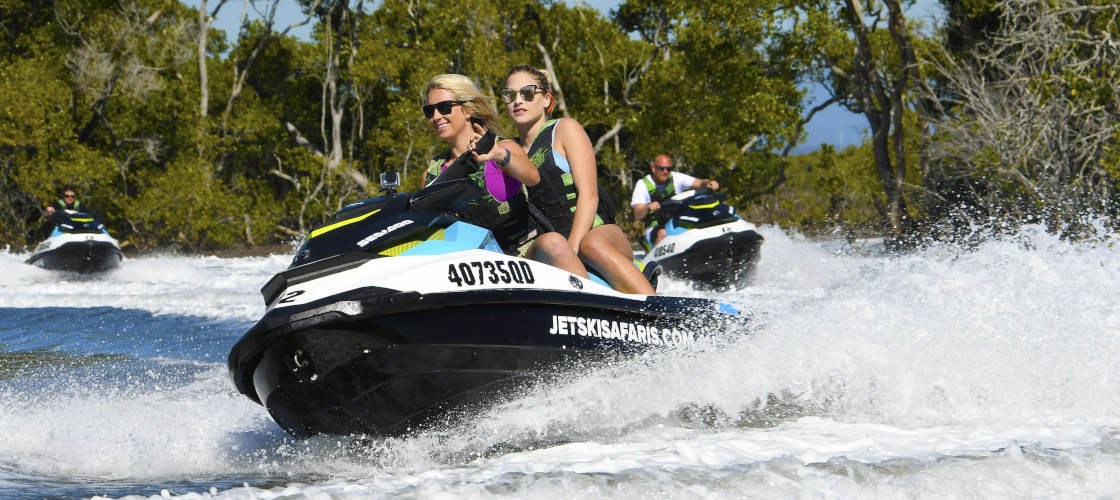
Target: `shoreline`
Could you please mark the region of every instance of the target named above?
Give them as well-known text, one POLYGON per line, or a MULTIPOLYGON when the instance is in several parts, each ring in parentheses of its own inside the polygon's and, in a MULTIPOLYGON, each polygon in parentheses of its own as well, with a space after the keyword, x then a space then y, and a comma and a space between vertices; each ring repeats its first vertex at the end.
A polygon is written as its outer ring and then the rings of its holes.
POLYGON ((173 246, 138 249, 134 246, 129 244, 127 248, 122 248, 122 252, 126 258, 133 258, 157 255, 202 256, 213 256, 222 258, 255 257, 278 255, 292 256, 298 247, 289 243, 273 243, 250 246, 246 245, 239 245, 227 248, 206 250, 186 250, 173 246))

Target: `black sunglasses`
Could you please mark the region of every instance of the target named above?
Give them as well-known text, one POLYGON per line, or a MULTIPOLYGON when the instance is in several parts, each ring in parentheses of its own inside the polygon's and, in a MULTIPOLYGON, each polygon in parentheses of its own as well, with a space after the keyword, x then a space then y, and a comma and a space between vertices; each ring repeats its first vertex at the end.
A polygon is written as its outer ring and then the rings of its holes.
POLYGON ((514 94, 519 93, 524 101, 532 101, 534 98, 536 93, 548 93, 545 89, 536 85, 527 85, 517 90, 506 88, 500 89, 498 93, 506 103, 512 103, 514 100, 514 94))
POLYGON ((74 198, 77 196, 74 194, 65 194, 64 193, 63 198, 74 198))
POLYGON ((425 105, 422 108, 423 113, 428 120, 433 117, 435 111, 438 111, 442 115, 448 115, 454 106, 463 104, 468 101, 450 100, 446 100, 437 103, 425 105))
POLYGON ((655 168, 660 171, 668 171, 672 170, 673 166, 667 166, 655 165, 655 168))

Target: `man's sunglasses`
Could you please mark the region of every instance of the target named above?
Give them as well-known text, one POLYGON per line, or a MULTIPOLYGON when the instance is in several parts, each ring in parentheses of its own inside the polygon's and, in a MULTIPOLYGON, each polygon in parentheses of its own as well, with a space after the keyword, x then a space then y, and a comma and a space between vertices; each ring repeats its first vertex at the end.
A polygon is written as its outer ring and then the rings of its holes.
POLYGON ((442 115, 448 115, 454 106, 463 104, 468 101, 450 100, 446 100, 437 103, 425 105, 422 108, 424 116, 429 119, 433 117, 436 110, 442 115))
POLYGON ((524 101, 532 101, 534 98, 536 93, 548 93, 545 89, 536 85, 527 85, 517 90, 506 88, 501 89, 497 92, 502 98, 505 103, 513 103, 515 94, 519 93, 524 101))
POLYGON ((656 169, 663 172, 672 170, 673 167, 671 165, 669 166, 665 166, 655 165, 656 169))
POLYGON ((73 194, 64 194, 63 197, 64 199, 69 198, 74 198, 77 196, 73 194))

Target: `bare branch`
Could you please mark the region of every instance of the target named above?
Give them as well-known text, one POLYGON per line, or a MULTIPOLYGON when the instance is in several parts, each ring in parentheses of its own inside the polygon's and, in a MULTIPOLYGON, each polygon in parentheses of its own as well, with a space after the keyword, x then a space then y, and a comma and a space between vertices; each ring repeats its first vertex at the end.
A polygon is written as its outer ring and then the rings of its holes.
MULTIPOLYGON (((1040 3, 1027 0, 1002 0, 996 9, 1003 14, 1000 27, 983 47, 966 58, 953 58, 944 53, 931 61, 932 68, 948 82, 950 99, 941 98, 950 112, 934 122, 939 145, 930 152, 938 167, 936 173, 947 180, 964 179, 983 184, 988 194, 973 194, 986 211, 1018 218, 1042 206, 1052 216, 1067 222, 1077 220, 1082 214, 1102 211, 1114 188, 1101 165, 1115 146, 1114 139, 1120 132, 1117 109, 1099 102, 1117 102, 1120 92, 1120 46, 1110 33, 1120 15, 1120 5, 1085 5, 1074 0, 1040 3), (1079 92, 1079 86, 1112 91, 1106 100, 1079 92), (1021 189, 1006 189, 1017 184, 1021 189)), ((936 96, 926 89, 924 98, 936 103, 936 96)))
POLYGON ((318 157, 323 157, 324 155, 318 148, 304 137, 295 126, 295 125, 290 122, 285 122, 285 127, 297 144, 306 148, 318 157))
MULTIPOLYGON (((560 111, 563 117, 570 117, 566 105, 563 92, 561 87, 558 75, 553 64, 551 56, 548 50, 538 41, 536 44, 537 50, 541 53, 546 69, 553 77, 551 83, 554 91, 554 95, 557 100, 557 107, 560 111)), ((560 38, 557 36, 556 41, 560 38)), ((555 50, 555 43, 553 48, 555 50)))
POLYGON ((594 152, 596 156, 604 144, 609 140, 615 137, 621 130, 623 122, 621 118, 619 118, 613 127, 600 137, 596 142, 594 146, 594 152))

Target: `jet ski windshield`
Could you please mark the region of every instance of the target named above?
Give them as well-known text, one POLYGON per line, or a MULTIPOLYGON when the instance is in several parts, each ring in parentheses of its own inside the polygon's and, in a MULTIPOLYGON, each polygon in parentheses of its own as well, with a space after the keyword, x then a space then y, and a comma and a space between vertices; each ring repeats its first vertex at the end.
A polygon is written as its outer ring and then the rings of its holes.
POLYGON ((429 186, 420 190, 411 196, 410 205, 410 211, 421 213, 441 213, 461 210, 466 204, 482 195, 483 191, 478 185, 469 179, 441 180, 445 176, 441 176, 429 186))
POLYGON ((72 234, 93 233, 99 233, 104 232, 104 227, 91 213, 71 211, 68 210, 64 213, 59 215, 56 221, 56 228, 59 232, 72 234))
POLYGON ((397 242, 424 232, 446 214, 457 210, 482 194, 481 188, 468 178, 432 185, 413 194, 403 193, 378 197, 348 205, 327 221, 313 228, 293 259, 291 268, 345 254, 358 253, 353 260, 376 258, 378 251, 397 242))
POLYGON ((671 197, 670 200, 679 201, 689 200, 691 198, 711 198, 721 200, 725 200, 727 195, 724 193, 717 193, 708 188, 704 187, 700 188, 690 189, 677 194, 671 197))

